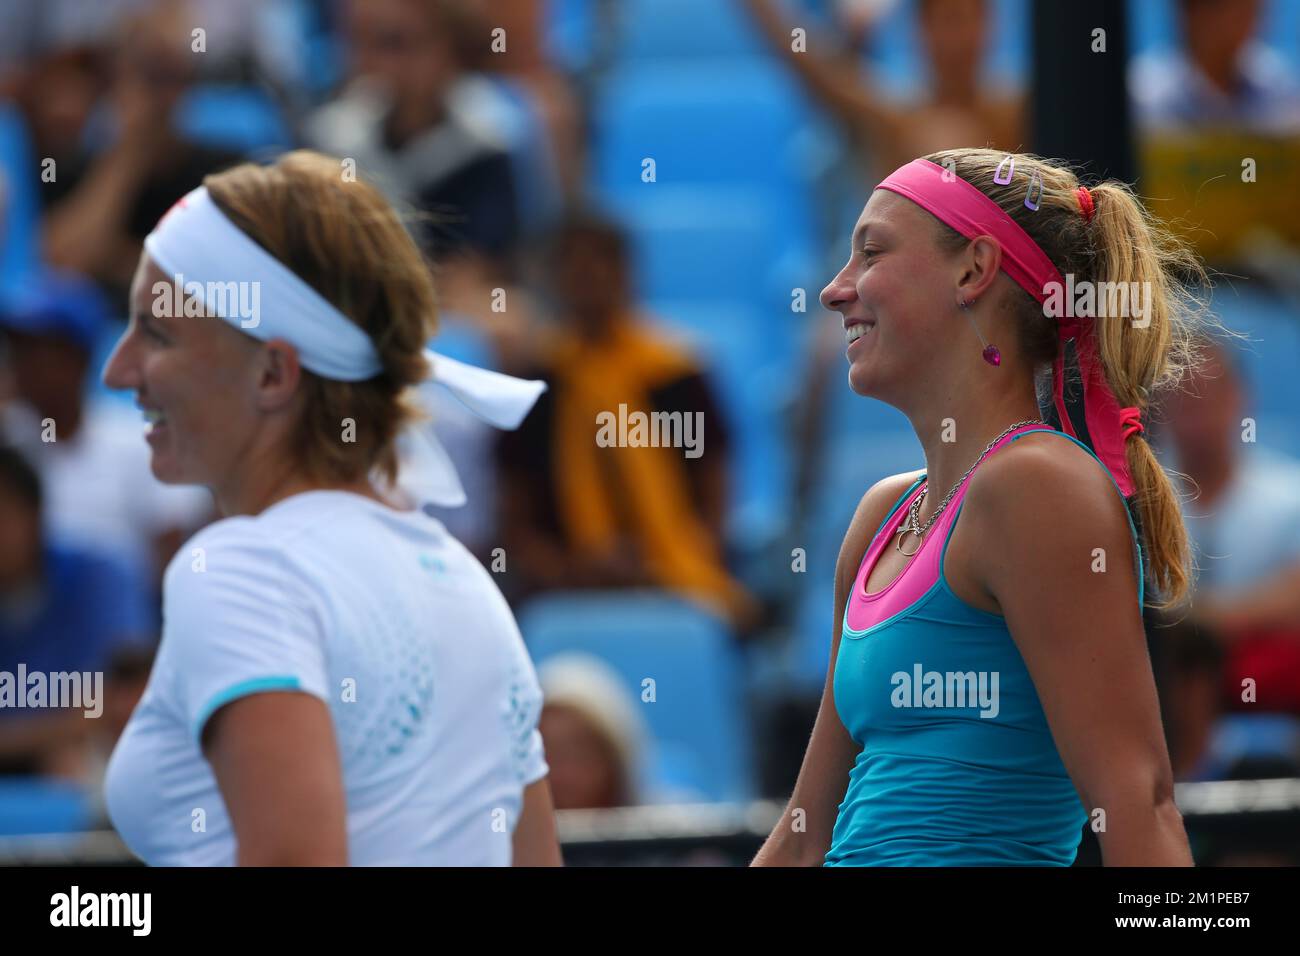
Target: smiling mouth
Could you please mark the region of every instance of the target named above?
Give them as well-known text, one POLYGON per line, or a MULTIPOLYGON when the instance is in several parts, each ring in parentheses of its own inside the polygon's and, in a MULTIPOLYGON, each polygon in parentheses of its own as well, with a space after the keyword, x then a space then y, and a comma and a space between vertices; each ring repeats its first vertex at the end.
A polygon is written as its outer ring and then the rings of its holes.
POLYGON ((142 416, 145 422, 144 433, 147 437, 157 429, 166 425, 166 419, 164 414, 160 409, 141 407, 142 416))
POLYGON ((851 344, 871 331, 875 327, 875 323, 856 322, 848 326, 845 330, 846 340, 847 344, 851 344))

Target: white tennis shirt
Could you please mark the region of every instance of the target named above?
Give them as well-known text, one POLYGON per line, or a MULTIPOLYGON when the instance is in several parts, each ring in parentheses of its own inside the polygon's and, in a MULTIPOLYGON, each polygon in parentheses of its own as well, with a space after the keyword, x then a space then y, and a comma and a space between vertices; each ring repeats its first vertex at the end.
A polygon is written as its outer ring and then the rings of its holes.
POLYGON ((199 739, 206 720, 223 704, 260 691, 294 689, 322 698, 329 706, 339 749, 346 797, 349 862, 359 865, 508 865, 524 787, 548 773, 537 723, 543 697, 513 616, 490 574, 438 521, 422 511, 401 512, 357 494, 314 490, 284 499, 257 516, 226 518, 202 530, 172 559, 164 579, 164 633, 146 690, 112 756, 107 772, 106 799, 111 819, 128 846, 145 862, 157 865, 231 865, 236 860, 236 840, 211 767, 200 752, 199 739))

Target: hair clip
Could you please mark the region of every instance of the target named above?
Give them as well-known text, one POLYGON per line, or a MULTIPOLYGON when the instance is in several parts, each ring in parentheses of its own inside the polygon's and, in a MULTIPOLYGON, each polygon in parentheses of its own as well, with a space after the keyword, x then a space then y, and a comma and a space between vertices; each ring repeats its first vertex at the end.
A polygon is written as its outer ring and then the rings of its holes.
POLYGON ((1006 185, 1010 183, 1014 172, 1014 166, 1015 158, 1013 154, 1007 154, 1005 158, 1000 162, 993 178, 994 182, 1001 185, 1006 185), (1008 167, 1004 179, 1003 177, 1003 167, 1008 167))
POLYGON ((1035 169, 1032 174, 1026 196, 1024 202, 1025 207, 1032 211, 1036 211, 1040 208, 1042 191, 1043 186, 1040 171, 1035 169), (1031 203, 1031 196, 1034 198, 1031 203))

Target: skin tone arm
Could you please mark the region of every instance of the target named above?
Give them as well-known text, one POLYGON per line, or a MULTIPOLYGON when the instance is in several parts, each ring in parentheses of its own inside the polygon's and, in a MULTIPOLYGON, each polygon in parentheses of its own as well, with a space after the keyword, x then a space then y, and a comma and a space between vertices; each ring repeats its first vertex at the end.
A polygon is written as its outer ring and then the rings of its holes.
POLYGON ((204 729, 204 752, 213 769, 236 836, 238 866, 344 866, 348 861, 345 799, 339 758, 327 704, 315 697, 297 692, 266 692, 240 698, 217 710, 204 729))
POLYGON ((842 545, 837 563, 831 656, 819 711, 793 794, 778 823, 753 860, 752 866, 821 866, 830 847, 838 806, 844 796, 850 772, 860 749, 841 722, 833 699, 833 677, 840 638, 841 615, 860 563, 874 533, 892 505, 919 473, 889 478, 875 485, 861 500, 842 545))
POLYGON ((1091 819, 1098 809, 1105 811, 1105 830, 1097 833, 1106 866, 1192 866, 1193 862, 1181 816, 1175 804, 1172 774, 1137 596, 1131 537, 1123 506, 1107 476, 1081 451, 1033 445, 988 459, 970 482, 966 512, 974 521, 975 540, 990 542, 980 556, 981 583, 1000 607, 1036 688, 1058 750, 1091 819), (1098 548, 1105 550, 1106 572, 1092 571, 1098 548))
POLYGON ((129 83, 116 93, 118 114, 122 123, 121 138, 95 163, 75 190, 48 213, 44 225, 43 240, 45 255, 53 264, 89 274, 120 280, 129 279, 139 253, 139 245, 125 236, 125 224, 134 196, 147 175, 157 147, 156 136, 151 135, 158 116, 147 91, 129 83))
POLYGON ((512 865, 518 867, 555 867, 564 866, 557 836, 553 803, 547 778, 542 778, 527 787, 524 792, 521 814, 512 837, 512 865))
POLYGON ((866 82, 857 64, 849 56, 825 57, 811 51, 827 47, 810 37, 807 43, 807 52, 795 52, 792 48, 791 31, 794 25, 787 22, 774 0, 744 0, 756 24, 774 48, 819 102, 842 122, 856 139, 864 133, 882 142, 891 142, 902 136, 903 118, 879 102, 866 88, 866 82))

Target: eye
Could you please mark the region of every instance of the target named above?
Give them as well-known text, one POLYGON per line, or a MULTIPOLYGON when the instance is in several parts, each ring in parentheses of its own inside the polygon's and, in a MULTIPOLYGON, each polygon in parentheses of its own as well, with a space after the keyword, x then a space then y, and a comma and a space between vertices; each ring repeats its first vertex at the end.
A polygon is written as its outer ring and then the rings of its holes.
POLYGON ((879 254, 879 250, 871 247, 863 247, 861 250, 862 257, 869 260, 871 257, 879 254))
POLYGON ((155 324, 143 316, 137 316, 137 323, 148 339, 160 344, 166 344, 168 340, 161 332, 155 324))

